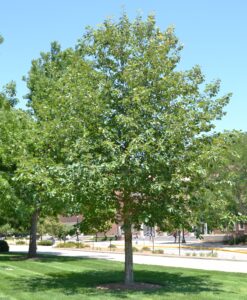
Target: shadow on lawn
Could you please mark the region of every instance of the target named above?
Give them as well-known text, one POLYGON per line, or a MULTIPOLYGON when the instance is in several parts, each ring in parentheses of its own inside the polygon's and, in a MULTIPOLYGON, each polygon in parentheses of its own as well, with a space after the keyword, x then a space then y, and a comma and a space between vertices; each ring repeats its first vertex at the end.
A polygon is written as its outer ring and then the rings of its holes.
MULTIPOLYGON (((90 270, 93 266, 86 263, 93 260, 89 258, 70 257, 47 255, 40 255, 34 262, 44 263, 44 271, 45 269, 45 264, 57 262, 62 263, 68 263, 72 262, 71 270, 74 262, 78 262, 78 266, 81 265, 82 271, 67 271, 45 272, 39 276, 31 277, 24 277, 12 279, 10 283, 17 293, 20 291, 35 293, 44 292, 49 292, 49 290, 55 290, 66 295, 80 295, 80 294, 93 296, 106 295, 110 293, 116 294, 118 298, 128 298, 128 294, 149 294, 163 296, 173 293, 194 294, 198 294, 204 292, 212 292, 216 294, 223 292, 221 283, 211 280, 210 275, 202 275, 198 274, 192 275, 186 275, 186 272, 174 270, 175 271, 168 271, 163 267, 155 271, 140 269, 140 265, 134 273, 136 282, 141 282, 161 285, 162 289, 139 291, 131 290, 113 291, 96 289, 97 286, 109 283, 120 283, 124 280, 122 268, 122 264, 114 262, 112 269, 110 261, 106 269, 103 263, 97 266, 102 270, 90 270), (83 269, 86 265, 86 269, 83 269)), ((16 253, 0 255, 0 261, 21 261, 25 259, 25 255, 16 253)))
POLYGON ((133 294, 137 293, 157 295, 161 296, 170 293, 198 294, 202 292, 213 292, 216 294, 222 292, 220 288, 221 284, 213 282, 210 279, 208 275, 187 276, 180 272, 173 273, 148 271, 139 270, 135 271, 135 278, 136 282, 143 282, 161 285, 163 288, 156 290, 134 291, 129 290, 117 291, 102 290, 96 289, 97 286, 102 284, 123 282, 123 272, 119 270, 94 271, 87 271, 81 272, 63 272, 46 274, 46 277, 21 278, 12 280, 13 287, 18 290, 19 289, 26 292, 44 292, 55 289, 66 295, 85 294, 92 296, 97 296, 110 293, 117 294, 118 298, 127 298, 129 294, 133 294))

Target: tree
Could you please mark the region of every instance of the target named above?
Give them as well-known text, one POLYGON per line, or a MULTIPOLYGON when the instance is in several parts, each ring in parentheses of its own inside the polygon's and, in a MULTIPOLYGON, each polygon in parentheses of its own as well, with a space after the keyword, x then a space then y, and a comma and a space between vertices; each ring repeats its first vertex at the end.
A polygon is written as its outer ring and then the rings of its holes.
POLYGON ((6 85, 0 93, 0 199, 1 199, 0 203, 1 219, 0 223, 10 222, 13 227, 17 226, 16 213, 15 207, 17 202, 17 198, 14 190, 11 184, 11 179, 16 169, 19 156, 23 149, 23 142, 25 139, 24 129, 26 128, 28 123, 26 114, 20 110, 13 108, 17 101, 15 94, 15 85, 12 81, 10 84, 6 85))
POLYGON ((235 208, 235 214, 242 215, 246 221, 247 215, 247 187, 246 183, 247 173, 247 155, 246 157, 247 149, 247 132, 238 132, 238 135, 232 147, 232 151, 228 155, 228 173, 230 174, 232 183, 232 195, 233 205, 235 208))
POLYGON ((38 232, 41 236, 41 238, 44 234, 48 234, 54 237, 65 240, 66 236, 72 233, 73 232, 74 234, 75 228, 72 226, 67 225, 60 223, 56 215, 56 217, 47 217, 39 220, 38 228, 38 232))
MULTIPOLYGON (((224 188, 218 188, 218 191, 210 190, 205 196, 207 202, 212 202, 212 199, 207 201, 207 198, 213 198, 217 197, 222 199, 219 209, 215 209, 211 213, 211 219, 209 223, 212 229, 211 223, 215 224, 216 219, 224 228, 231 228, 238 222, 246 222, 247 218, 247 191, 246 187, 247 163, 246 157, 247 145, 247 136, 245 132, 231 131, 226 131, 220 136, 216 136, 214 140, 218 141, 223 138, 231 141, 228 147, 227 147, 221 151, 221 164, 215 164, 213 168, 209 171, 210 176, 208 177, 217 182, 224 182, 224 188), (227 209, 221 209, 225 205, 227 209)), ((217 204, 217 201, 213 202, 217 204)))
POLYGON ((202 170, 197 158, 206 153, 204 144, 207 139, 198 137, 201 133, 209 132, 213 127, 212 120, 222 117, 222 109, 229 99, 229 95, 215 101, 219 88, 219 81, 206 85, 204 92, 199 92, 204 79, 198 66, 186 72, 176 71, 176 66, 180 59, 179 54, 181 48, 172 28, 163 33, 155 27, 155 20, 151 15, 145 23, 139 17, 131 24, 127 17, 123 16, 118 24, 107 20, 98 30, 89 30, 77 47, 84 59, 89 56, 93 63, 95 68, 102 76, 99 88, 102 92, 100 96, 104 110, 97 124, 97 130, 101 135, 96 141, 93 152, 98 154, 98 162, 99 168, 105 167, 105 171, 100 173, 104 179, 111 180, 112 188, 115 192, 116 207, 120 221, 124 223, 125 239, 125 283, 133 283, 132 260, 132 244, 131 225, 139 226, 140 222, 157 223, 161 220, 160 211, 165 212, 170 216, 172 209, 176 220, 183 214, 184 208, 179 215, 181 205, 190 209, 195 205, 181 189, 189 190, 191 185, 193 189, 198 175, 202 170), (185 177, 190 178, 188 182, 182 181, 185 177))
POLYGON ((54 174, 53 169, 56 166, 49 156, 44 154, 46 149, 43 145, 43 136, 42 131, 38 124, 26 113, 13 109, 11 111, 2 113, 6 117, 1 119, 0 129, 1 133, 0 141, 3 146, 2 159, 2 171, 3 187, 1 191, 1 205, 8 220, 12 218, 14 227, 23 226, 30 229, 30 239, 28 257, 35 257, 37 247, 36 242, 38 218, 44 216, 52 216, 56 215, 63 210, 65 197, 59 194, 59 181, 54 174), (11 123, 10 114, 16 116, 11 123))
POLYGON ((198 65, 187 71, 178 71, 181 47, 172 27, 162 32, 156 26, 154 17, 150 15, 145 22, 139 17, 132 22, 124 14, 117 23, 108 19, 101 27, 95 29, 89 28, 74 50, 62 51, 53 47, 51 53, 43 54, 40 60, 34 61, 27 82, 30 89, 29 104, 38 120, 49 125, 49 135, 53 137, 53 149, 58 149, 61 144, 61 133, 64 142, 57 155, 66 167, 60 174, 66 178, 77 212, 79 208, 87 222, 95 211, 100 211, 100 223, 111 221, 123 224, 125 236, 125 284, 133 284, 132 226, 138 227, 143 223, 150 225, 161 224, 166 219, 179 224, 198 209, 201 200, 195 190, 200 186, 207 175, 201 160, 217 159, 217 153, 212 153, 211 138, 208 134, 214 127, 212 121, 223 116, 223 107, 229 102, 230 94, 216 99, 220 86, 219 81, 203 85, 204 77, 198 65))
POLYGON ((0 197, 1 201, 0 206, 1 214, 4 218, 3 222, 9 222, 14 228, 23 227, 30 230, 29 257, 35 257, 37 248, 36 244, 37 228, 37 224, 39 216, 47 215, 52 216, 56 215, 63 210, 64 202, 64 197, 58 196, 59 190, 59 179, 56 178, 53 171, 55 164, 49 153, 49 145, 46 144, 46 138, 45 129, 27 112, 14 108, 17 102, 14 82, 9 82, 0 94, 0 197))

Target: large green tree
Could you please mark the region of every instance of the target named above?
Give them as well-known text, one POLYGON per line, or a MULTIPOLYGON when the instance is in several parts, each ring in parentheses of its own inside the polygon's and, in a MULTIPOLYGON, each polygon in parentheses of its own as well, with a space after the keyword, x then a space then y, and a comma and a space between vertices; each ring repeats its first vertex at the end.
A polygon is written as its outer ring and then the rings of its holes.
POLYGON ((110 220, 123 225, 125 236, 125 284, 133 284, 132 226, 139 227, 143 222, 149 225, 163 224, 165 219, 179 224, 198 209, 201 200, 196 191, 207 176, 206 168, 202 162, 218 159, 218 154, 212 151, 212 138, 208 134, 214 128, 213 121, 222 117, 224 106, 228 103, 230 95, 216 98, 220 87, 219 81, 204 84, 204 77, 198 65, 187 71, 179 71, 180 52, 182 48, 172 27, 163 32, 156 26, 154 17, 150 15, 146 21, 139 17, 132 22, 124 14, 117 23, 108 19, 98 29, 89 28, 74 50, 61 51, 57 44, 53 44, 50 54, 42 54, 40 59, 33 62, 27 81, 30 92, 28 96, 30 106, 37 119, 46 126, 47 138, 52 140, 51 153, 67 167, 59 170, 61 178, 65 180, 67 189, 71 191, 72 206, 83 213, 86 221, 95 227, 95 212, 99 215, 98 226, 110 220))

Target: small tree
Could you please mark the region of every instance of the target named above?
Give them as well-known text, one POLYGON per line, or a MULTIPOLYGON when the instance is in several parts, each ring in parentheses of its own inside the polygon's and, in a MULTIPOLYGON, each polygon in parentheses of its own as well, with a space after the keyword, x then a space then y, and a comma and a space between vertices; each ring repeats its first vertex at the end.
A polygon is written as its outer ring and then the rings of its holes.
POLYGON ((48 234, 59 239, 65 239, 67 235, 71 234, 74 230, 74 227, 69 225, 62 224, 57 218, 58 217, 47 217, 44 219, 39 221, 38 228, 38 232, 43 235, 46 234, 48 234))

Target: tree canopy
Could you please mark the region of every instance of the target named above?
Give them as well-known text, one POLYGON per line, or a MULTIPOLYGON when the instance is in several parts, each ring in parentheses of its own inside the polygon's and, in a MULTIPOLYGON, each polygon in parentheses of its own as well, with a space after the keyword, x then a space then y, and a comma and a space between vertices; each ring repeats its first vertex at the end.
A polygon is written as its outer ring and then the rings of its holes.
POLYGON ((163 224, 165 220, 179 224, 196 215, 202 203, 200 188, 207 188, 203 183, 207 176, 207 168, 210 163, 220 158, 220 152, 213 151, 213 137, 209 134, 215 127, 213 121, 221 118, 224 114, 223 109, 230 99, 230 94, 217 98, 220 87, 219 79, 207 84, 199 66, 185 71, 178 70, 182 47, 171 26, 163 33, 156 25, 154 16, 149 16, 147 20, 137 17, 132 23, 125 14, 117 21, 107 20, 97 29, 89 28, 74 49, 61 50, 57 43, 53 43, 49 53, 42 53, 40 58, 34 61, 26 81, 30 91, 28 95, 29 105, 37 121, 44 130, 44 144, 50 156, 61 165, 58 169, 59 177, 64 179, 64 190, 69 195, 71 211, 84 213, 85 223, 96 227, 110 221, 122 224, 125 232, 125 283, 133 283, 132 237, 131 230, 132 226, 163 224), (99 222, 94 223, 96 214, 99 222))

